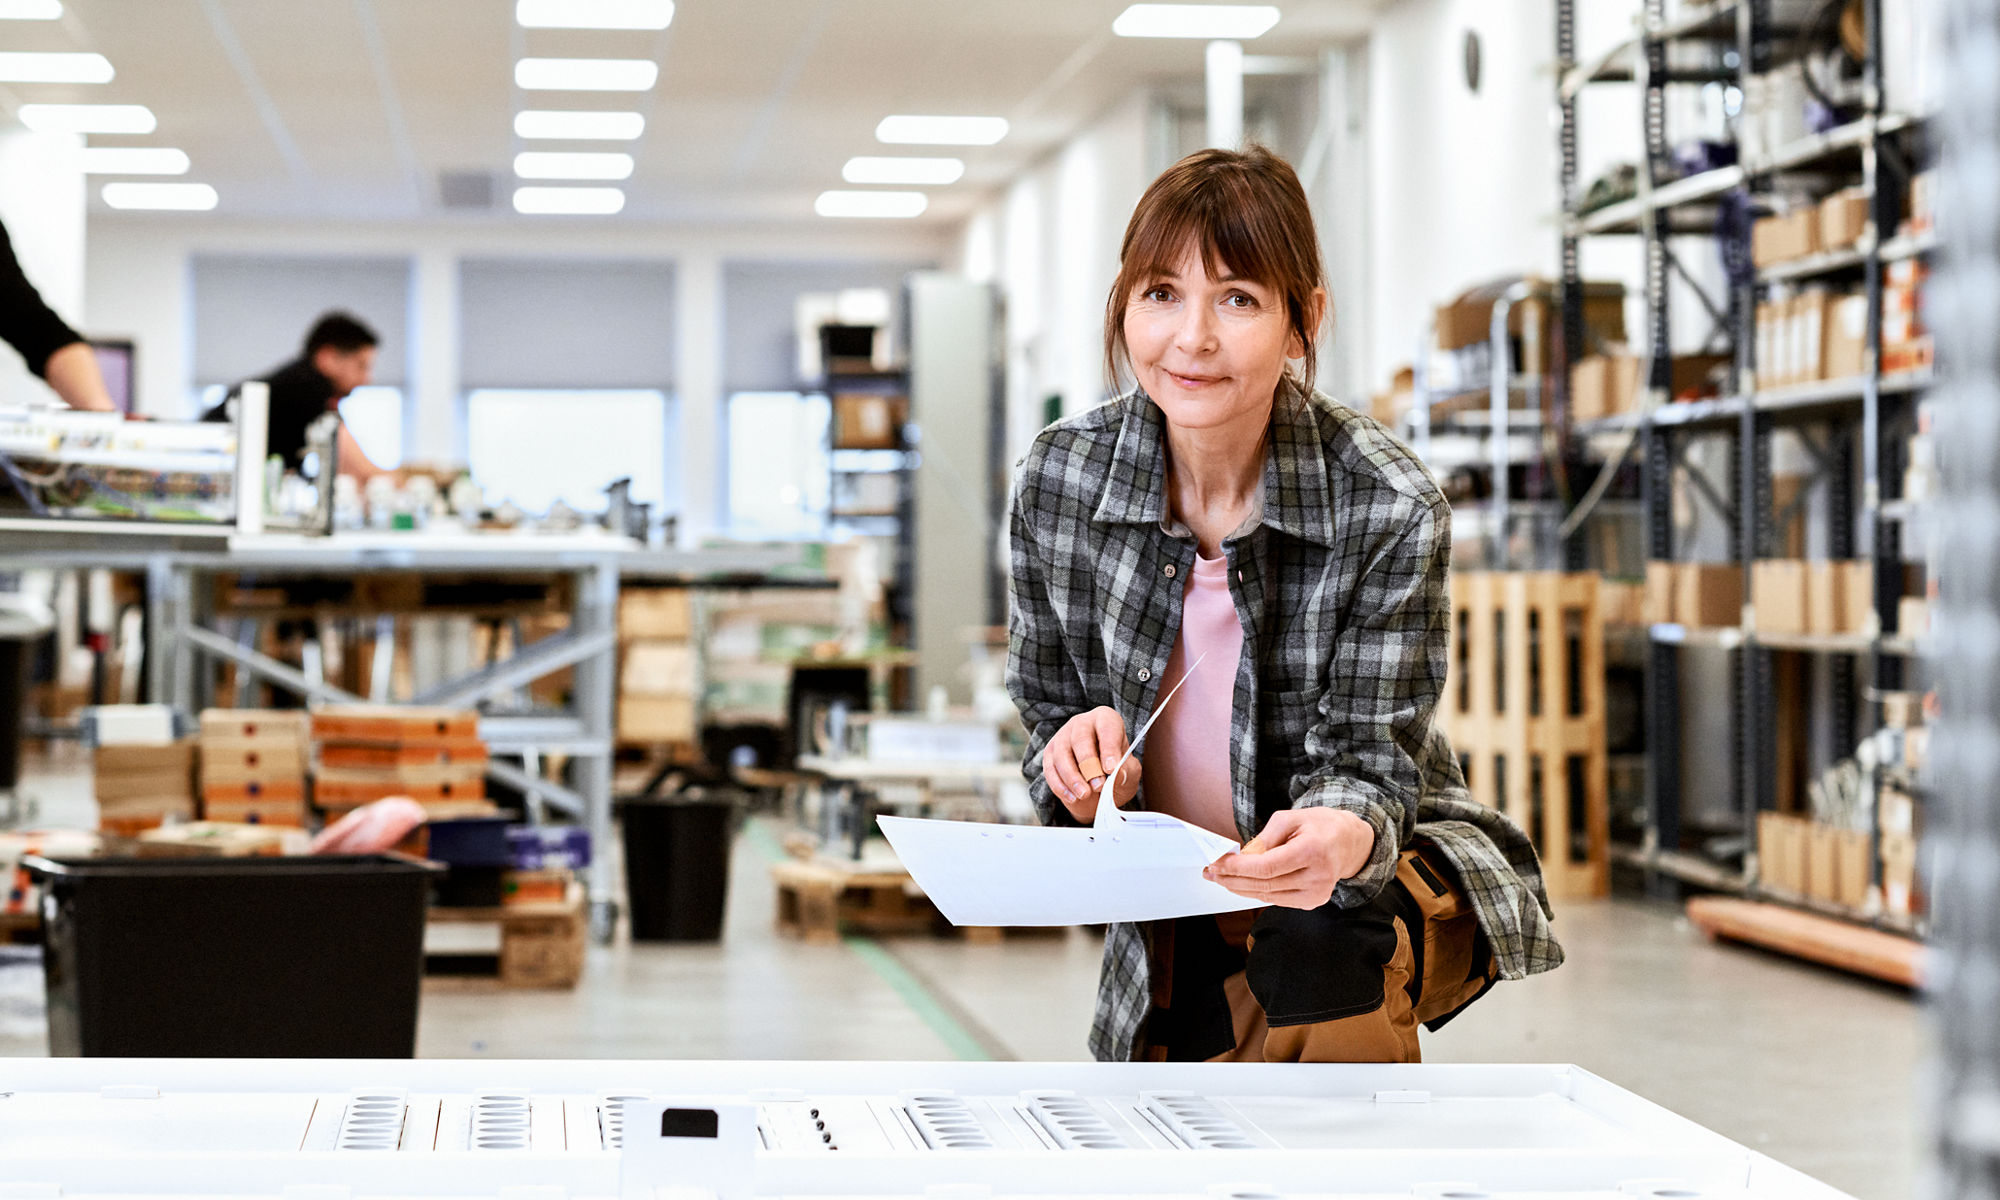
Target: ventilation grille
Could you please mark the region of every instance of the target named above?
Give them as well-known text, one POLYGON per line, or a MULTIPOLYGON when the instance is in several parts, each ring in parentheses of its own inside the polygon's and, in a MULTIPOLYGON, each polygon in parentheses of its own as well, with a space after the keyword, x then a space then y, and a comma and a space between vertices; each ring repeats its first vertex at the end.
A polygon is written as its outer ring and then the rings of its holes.
POLYGON ((604 1147, 613 1150, 622 1149, 624 1134, 624 1104, 648 1100, 648 1096, 635 1093, 612 1093, 600 1095, 597 1099, 600 1129, 604 1147))
POLYGON ((1199 1150, 1254 1149, 1257 1144, 1234 1121, 1224 1115, 1202 1094, 1190 1092, 1155 1091, 1141 1093, 1141 1099, 1151 1114, 1164 1123, 1190 1148, 1199 1150))
POLYGON ((530 1148, 531 1126, 530 1094, 525 1090, 513 1091, 484 1092, 477 1097, 472 1108, 471 1147, 474 1151, 524 1151, 530 1148))
POLYGON ((1069 1090, 1022 1094, 1022 1099, 1032 1117, 1065 1149, 1089 1150, 1127 1149, 1128 1141, 1083 1097, 1069 1090))
POLYGON ((953 1150, 991 1150, 995 1145, 978 1118, 964 1100, 949 1092, 908 1092, 901 1095, 907 1111, 924 1140, 932 1149, 953 1150))
POLYGON ((341 1151, 393 1151, 399 1147, 406 1109, 407 1093, 398 1089, 383 1088, 353 1093, 348 1099, 335 1146, 341 1151))

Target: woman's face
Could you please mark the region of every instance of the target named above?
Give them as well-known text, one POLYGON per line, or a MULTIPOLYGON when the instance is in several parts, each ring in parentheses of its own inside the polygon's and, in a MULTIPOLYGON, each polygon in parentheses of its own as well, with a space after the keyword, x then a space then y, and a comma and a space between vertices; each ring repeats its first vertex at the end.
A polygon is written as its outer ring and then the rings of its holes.
POLYGON ((1221 278, 1210 278, 1198 251, 1191 245, 1174 269, 1143 279, 1126 304, 1123 327, 1136 379, 1172 425, 1190 429, 1214 429, 1238 424, 1263 428, 1288 357, 1302 356, 1305 347, 1293 330, 1280 295, 1273 288, 1224 273, 1221 278))

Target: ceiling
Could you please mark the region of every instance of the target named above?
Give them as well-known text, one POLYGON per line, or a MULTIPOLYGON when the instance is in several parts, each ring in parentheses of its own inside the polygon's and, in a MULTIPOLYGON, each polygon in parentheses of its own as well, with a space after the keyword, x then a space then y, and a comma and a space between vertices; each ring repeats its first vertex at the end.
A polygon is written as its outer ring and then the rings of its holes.
MULTIPOLYGON (((189 180, 213 184, 222 195, 219 217, 401 220, 441 214, 440 173, 473 170, 494 176, 497 220, 526 221, 507 210, 513 154, 522 149, 629 149, 638 161, 622 216, 589 220, 754 223, 809 221, 817 192, 840 185, 840 166, 853 154, 956 153, 968 162, 964 180, 932 191, 925 222, 953 222, 1136 86, 1199 81, 1204 47, 1197 41, 1119 39, 1108 30, 1127 0, 684 0, 664 33, 517 29, 510 0, 69 0, 59 22, 0 21, 0 50, 95 50, 113 61, 118 78, 102 86, 0 84, 0 121, 25 102, 70 101, 148 104, 160 128, 148 137, 92 136, 90 145, 177 145, 193 157, 189 180), (513 87, 512 62, 522 56, 655 58, 661 82, 650 94, 521 92, 513 87), (517 142, 512 114, 520 108, 636 108, 648 118, 644 138, 629 144, 517 142), (893 112, 1003 115, 1013 123, 1007 139, 990 148, 881 147, 872 136, 878 119, 893 112)), ((1254 55, 1305 55, 1362 32, 1381 0, 1282 0, 1283 20, 1245 50, 1254 55)))

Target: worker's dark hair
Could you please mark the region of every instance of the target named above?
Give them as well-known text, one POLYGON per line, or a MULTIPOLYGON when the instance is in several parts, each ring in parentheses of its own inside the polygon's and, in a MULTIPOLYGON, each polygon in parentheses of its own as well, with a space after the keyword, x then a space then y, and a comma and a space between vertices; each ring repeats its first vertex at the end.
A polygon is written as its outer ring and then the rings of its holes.
POLYGON ((1174 271, 1190 248, 1198 250, 1204 268, 1213 279, 1231 272, 1276 290, 1304 354, 1295 378, 1309 389, 1314 381, 1321 328, 1311 327, 1313 293, 1325 283, 1315 226, 1307 197, 1291 165, 1267 149, 1254 144, 1243 151, 1205 149, 1182 159, 1153 182, 1139 200, 1123 237, 1118 276, 1110 291, 1105 314, 1105 367, 1109 386, 1115 392, 1130 365, 1124 330, 1124 311, 1153 276, 1174 271))
POLYGON ((379 345, 380 339, 372 329, 353 315, 340 311, 332 311, 322 315, 314 324, 306 339, 304 350, 305 357, 310 359, 322 348, 328 347, 346 353, 379 345))

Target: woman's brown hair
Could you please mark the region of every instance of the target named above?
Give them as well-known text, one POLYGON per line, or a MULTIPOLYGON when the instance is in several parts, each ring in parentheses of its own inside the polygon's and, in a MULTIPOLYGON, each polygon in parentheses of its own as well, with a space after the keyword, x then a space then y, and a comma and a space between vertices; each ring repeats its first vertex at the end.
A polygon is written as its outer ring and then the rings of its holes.
POLYGON ((1280 293, 1292 328, 1306 348, 1297 381, 1310 390, 1316 375, 1318 328, 1307 328, 1312 317, 1314 292, 1325 285, 1318 239, 1307 197, 1291 165, 1267 149, 1254 145, 1242 152, 1208 148, 1184 158, 1158 177, 1140 198, 1122 239, 1119 272, 1108 297, 1105 321, 1105 365, 1109 387, 1116 392, 1130 359, 1122 319, 1133 292, 1152 276, 1175 270, 1190 244, 1198 245, 1203 266, 1212 279, 1230 272, 1280 293))

